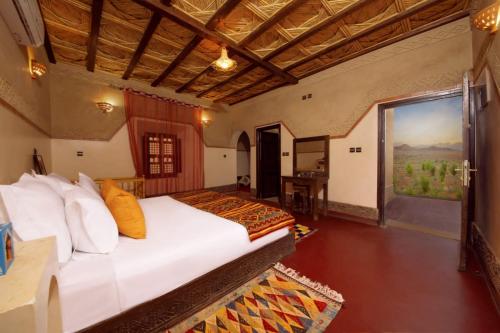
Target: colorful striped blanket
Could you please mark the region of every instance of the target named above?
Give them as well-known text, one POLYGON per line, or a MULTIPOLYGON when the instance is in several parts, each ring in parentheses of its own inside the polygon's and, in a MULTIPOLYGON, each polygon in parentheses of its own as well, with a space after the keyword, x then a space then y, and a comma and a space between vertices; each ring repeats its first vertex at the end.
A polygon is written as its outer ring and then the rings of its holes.
POLYGON ((196 208, 216 215, 243 225, 247 230, 251 241, 284 227, 293 227, 294 221, 294 217, 282 210, 281 209, 250 201, 216 192, 201 190, 202 191, 184 192, 171 195, 172 198, 196 208))

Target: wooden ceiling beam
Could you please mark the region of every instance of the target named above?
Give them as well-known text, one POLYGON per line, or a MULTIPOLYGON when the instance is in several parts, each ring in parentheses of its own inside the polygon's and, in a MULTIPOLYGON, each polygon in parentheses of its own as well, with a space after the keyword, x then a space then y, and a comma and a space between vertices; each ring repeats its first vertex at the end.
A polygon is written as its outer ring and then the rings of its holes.
POLYGON ((201 41, 202 37, 195 35, 191 40, 182 50, 177 56, 160 75, 151 85, 151 86, 155 87, 159 85, 181 62, 196 48, 201 41))
POLYGON ((207 73, 213 70, 211 66, 210 66, 206 68, 206 69, 199 73, 181 86, 182 87, 177 88, 176 91, 177 93, 181 93, 185 90, 200 77, 206 73, 207 73))
POLYGON ((288 42, 279 47, 264 57, 264 60, 269 60, 286 50, 305 40, 316 33, 341 20, 361 7, 366 4, 370 4, 369 3, 374 0, 360 0, 356 2, 340 11, 335 15, 330 17, 324 21, 310 29, 288 42))
POLYGON ((258 96, 269 92, 287 85, 289 84, 287 83, 286 82, 273 87, 265 91, 252 94, 242 99, 229 104, 231 106, 245 101, 258 96))
POLYGON ((123 75, 122 79, 128 80, 134 69, 137 64, 142 56, 154 33, 162 18, 160 14, 154 13, 149 22, 140 41, 128 66, 127 69, 123 75))
POLYGON ((252 70, 258 67, 258 66, 254 64, 251 64, 246 67, 230 77, 201 92, 197 94, 197 97, 201 97, 205 95, 209 92, 222 86, 223 86, 231 81, 236 79, 246 74, 252 70))
POLYGON ((403 12, 401 12, 391 17, 376 24, 369 28, 344 39, 335 44, 334 44, 319 51, 304 58, 297 62, 290 65, 284 69, 288 71, 332 51, 342 47, 367 35, 374 32, 387 26, 398 22, 418 13, 419 12, 424 10, 431 6, 437 4, 443 0, 429 0, 413 7, 403 12))
POLYGON ((201 37, 209 39, 217 43, 222 44, 233 50, 236 53, 247 60, 265 68, 276 75, 281 77, 291 84, 295 84, 299 81, 295 77, 284 71, 270 62, 265 61, 239 45, 219 32, 208 29, 202 24, 188 15, 172 7, 168 7, 164 6, 160 7, 145 0, 132 0, 135 2, 153 11, 159 12, 164 16, 182 26, 194 32, 201 37))
MULTIPOLYGON (((180 64, 198 45, 202 39, 199 35, 196 35, 181 52, 167 68, 152 84, 152 86, 157 86, 180 64)), ((206 25, 205 27, 211 29, 235 7, 242 0, 227 0, 224 4, 212 17, 206 25)), ((175 91, 182 92, 191 84, 202 75, 212 68, 209 65, 209 67, 184 84, 175 91)), ((162 5, 171 6, 170 1, 162 0, 162 5)), ((154 11, 154 13, 159 15, 159 11, 154 11)))
MULTIPOLYGON (((468 16, 470 14, 469 10, 464 10, 425 25, 391 39, 380 43, 350 55, 332 63, 316 69, 304 75, 300 76, 300 79, 316 74, 327 69, 338 65, 342 63, 363 55, 369 53, 411 37, 439 27, 468 16)), ((281 84, 265 91, 250 95, 229 105, 234 105, 255 97, 266 93, 286 85, 287 84, 281 84)))
MULTIPOLYGON (((332 24, 348 15, 361 6, 369 2, 369 0, 361 0, 346 8, 317 26, 308 30, 291 41, 283 45, 266 56, 263 60, 267 61, 282 52, 306 39, 315 33, 331 24, 332 24)), ((303 3, 303 0, 294 0, 282 8, 274 15, 269 19, 264 22, 255 30, 238 43, 241 47, 251 42, 257 38, 263 33, 276 24, 287 15, 303 3)), ((217 84, 197 95, 197 97, 202 97, 212 90, 217 88, 240 76, 241 71, 230 78, 222 82, 217 84)))
POLYGON ((254 30, 248 35, 239 42, 239 45, 242 46, 246 45, 254 40, 285 17, 305 1, 301 0, 294 0, 289 3, 283 7, 271 17, 262 23, 254 30))
POLYGON ((222 101, 226 98, 240 93, 246 90, 248 90, 268 80, 274 76, 274 74, 270 74, 242 88, 236 90, 229 94, 225 96, 215 100, 214 102, 217 103, 222 101))
POLYGON ((471 12, 467 9, 461 11, 428 24, 422 26, 408 32, 402 34, 393 38, 382 42, 370 47, 349 55, 334 62, 323 66, 305 74, 300 77, 300 79, 316 74, 327 69, 368 53, 375 51, 379 49, 401 41, 414 36, 439 27, 450 23, 468 16, 471 12))
POLYGON ((99 33, 102 14, 103 6, 103 0, 94 0, 92 4, 91 15, 91 29, 88 42, 87 49, 87 62, 86 64, 87 70, 93 72, 95 67, 95 63, 97 50, 97 45, 99 33))

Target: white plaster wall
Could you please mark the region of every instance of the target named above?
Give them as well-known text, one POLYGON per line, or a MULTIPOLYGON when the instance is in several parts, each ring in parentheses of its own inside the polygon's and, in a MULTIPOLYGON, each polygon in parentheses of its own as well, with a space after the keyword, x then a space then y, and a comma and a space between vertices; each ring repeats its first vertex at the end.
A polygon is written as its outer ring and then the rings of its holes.
POLYGON ((250 152, 248 151, 244 151, 238 150, 237 153, 237 176, 242 176, 249 175, 250 173, 250 152))
POLYGON ((125 125, 108 141, 73 140, 61 139, 52 139, 52 155, 53 171, 71 179, 77 178, 78 172, 83 172, 93 178, 120 177, 134 177, 135 171, 130 150, 127 125, 125 125), (78 151, 82 151, 84 155, 81 157, 76 156, 78 151))
POLYGON ((377 114, 378 106, 374 106, 362 120, 346 138, 330 140, 330 170, 329 193, 329 200, 339 202, 368 207, 377 208, 377 170, 378 154, 377 150, 378 142, 377 114), (362 147, 362 153, 349 153, 349 147, 362 147))
POLYGON ((228 185, 236 183, 236 158, 237 152, 235 148, 224 148, 206 147, 205 145, 204 156, 205 188, 228 185))
POLYGON ((20 177, 23 172, 29 172, 33 167, 32 155, 35 147, 43 157, 46 168, 50 173, 51 167, 51 150, 50 139, 11 111, 0 105, 0 184, 9 184, 15 182, 20 177))

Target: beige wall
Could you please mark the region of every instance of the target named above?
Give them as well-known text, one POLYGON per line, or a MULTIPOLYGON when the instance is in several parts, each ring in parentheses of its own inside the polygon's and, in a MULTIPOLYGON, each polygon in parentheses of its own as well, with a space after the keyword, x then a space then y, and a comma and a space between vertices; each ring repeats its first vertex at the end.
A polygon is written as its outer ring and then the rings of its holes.
POLYGON ((30 171, 33 167, 32 156, 35 147, 38 151, 43 156, 46 167, 50 171, 51 155, 50 138, 23 120, 16 114, 0 105, 0 184, 9 184, 16 181, 22 173, 30 171))
MULTIPOLYGON (((82 140, 52 139, 53 162, 53 171, 71 179, 75 179, 80 171, 94 178, 119 177, 130 177, 135 175, 135 171, 131 155, 129 143, 127 126, 122 126, 116 134, 108 141, 82 140), (82 151, 85 156, 81 157, 76 156, 78 151, 82 151)), ((236 183, 236 149, 230 148, 214 148, 205 146, 204 151, 204 157, 205 187, 213 187, 234 184, 236 183)))
POLYGON ((135 171, 131 155, 129 143, 127 126, 122 126, 116 134, 110 141, 75 140, 55 139, 52 140, 53 171, 71 179, 76 179, 78 176, 78 172, 82 172, 93 178, 120 177, 134 177, 135 171), (77 156, 78 151, 84 152, 82 157, 77 156))
POLYGON ((242 150, 238 150, 237 153, 237 176, 241 176, 250 175, 250 151, 242 150))
MULTIPOLYGON (((482 32, 475 29, 473 33, 473 46, 475 66, 474 71, 478 78, 476 84, 489 84, 491 100, 486 109, 477 113, 477 136, 476 151, 478 171, 476 181, 476 222, 497 258, 500 258, 500 156, 499 152, 500 142, 500 58, 500 34, 490 35, 486 32, 482 32), (480 53, 484 49, 483 44, 490 42, 491 46, 485 54, 480 53), (486 69, 483 69, 483 64, 486 64, 486 69)), ((487 5, 493 3, 493 0, 482 0, 472 2, 475 9, 483 8, 487 5)))
POLYGON ((205 145, 204 156, 205 188, 227 185, 235 184, 237 179, 236 172, 236 167, 237 163, 236 156, 237 152, 235 148, 220 148, 206 147, 205 145))
POLYGON ((29 59, 34 58, 43 63, 48 64, 43 48, 31 49, 18 45, 14 40, 8 28, 0 17, 0 111, 0 183, 9 183, 17 180, 22 173, 33 168, 32 159, 33 148, 37 148, 44 158, 46 169, 51 170, 51 158, 50 139, 47 135, 50 131, 50 115, 49 82, 47 76, 34 80, 30 77, 29 68, 29 59), (27 118, 29 122, 25 121, 22 117, 27 118))

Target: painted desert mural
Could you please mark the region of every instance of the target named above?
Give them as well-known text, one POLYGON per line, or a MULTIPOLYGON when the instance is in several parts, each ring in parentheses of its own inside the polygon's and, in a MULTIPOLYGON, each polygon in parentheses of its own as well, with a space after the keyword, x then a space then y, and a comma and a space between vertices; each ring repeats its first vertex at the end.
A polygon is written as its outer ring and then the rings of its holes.
POLYGON ((399 107, 394 110, 394 143, 393 182, 395 195, 417 196, 451 200, 460 200, 462 196, 461 175, 460 171, 462 160, 462 97, 457 97, 413 104, 399 107))

